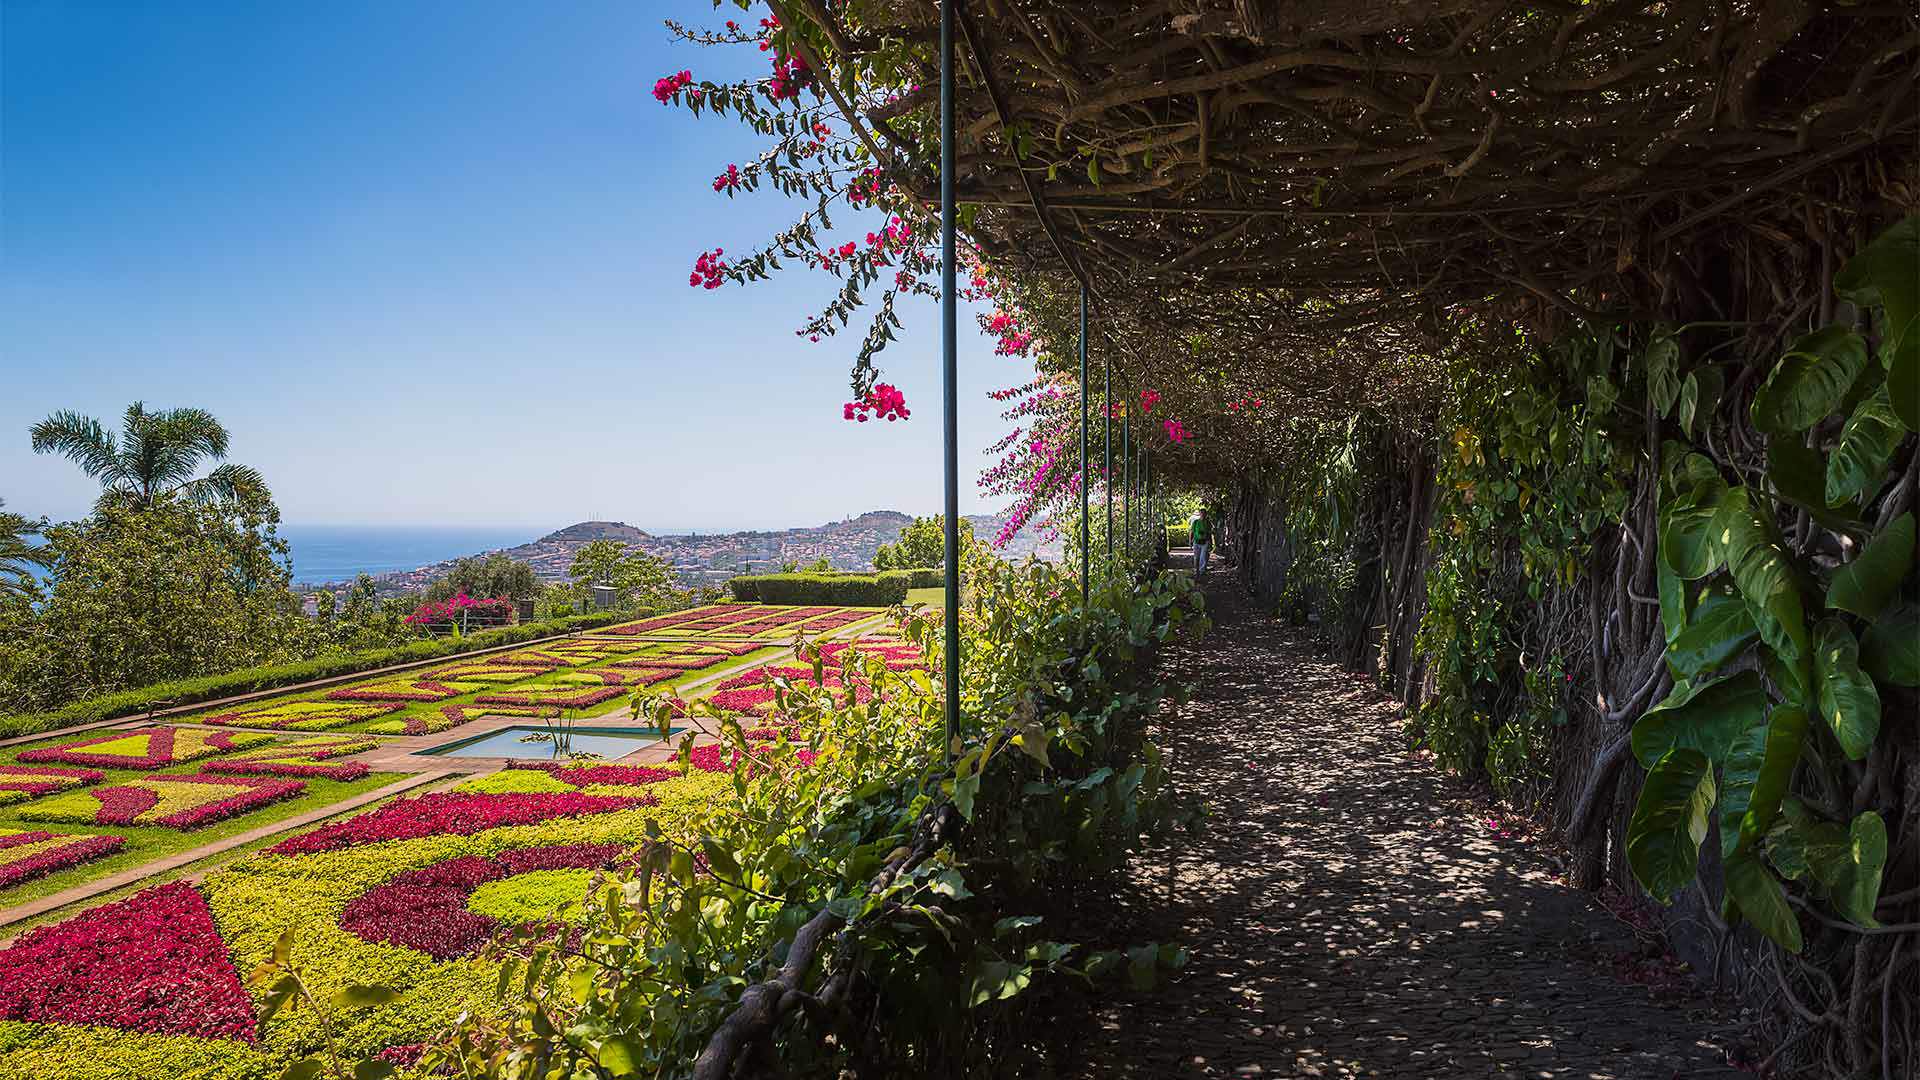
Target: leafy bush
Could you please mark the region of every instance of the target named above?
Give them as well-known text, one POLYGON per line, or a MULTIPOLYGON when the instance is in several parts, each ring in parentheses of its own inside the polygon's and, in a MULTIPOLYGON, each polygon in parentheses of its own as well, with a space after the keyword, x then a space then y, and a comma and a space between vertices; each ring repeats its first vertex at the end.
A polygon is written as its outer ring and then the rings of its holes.
POLYGON ((915 572, 902 570, 871 573, 792 573, 738 576, 728 582, 737 600, 784 605, 888 606, 903 603, 915 580, 915 572))
POLYGON ((423 661, 596 628, 632 618, 634 612, 592 614, 490 629, 455 639, 418 641, 390 649, 332 655, 311 660, 249 668, 223 674, 178 680, 86 699, 52 711, 0 716, 0 737, 11 737, 143 713, 149 709, 201 702, 392 666, 423 661))
POLYGON ((1191 542, 1189 525, 1170 525, 1166 527, 1167 545, 1171 547, 1188 547, 1191 542))

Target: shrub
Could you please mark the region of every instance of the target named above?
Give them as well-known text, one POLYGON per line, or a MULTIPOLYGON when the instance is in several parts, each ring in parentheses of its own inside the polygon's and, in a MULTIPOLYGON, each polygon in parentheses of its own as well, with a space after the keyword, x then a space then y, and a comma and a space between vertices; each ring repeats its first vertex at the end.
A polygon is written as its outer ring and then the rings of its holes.
POLYGON ((930 567, 928 568, 916 568, 909 571, 910 576, 909 587, 914 589, 938 587, 944 584, 945 576, 944 567, 930 567))
POLYGON ((455 639, 418 641, 394 648, 326 656, 302 661, 249 668, 218 675, 183 679, 91 698, 46 712, 0 716, 0 737, 24 735, 143 713, 149 709, 196 703, 396 665, 418 662, 602 627, 634 617, 629 613, 598 613, 489 629, 455 639))
POLYGON ((802 573, 738 576, 728 583, 737 600, 783 605, 802 605, 823 604, 853 606, 887 606, 903 603, 914 578, 914 571, 882 571, 870 574, 848 573, 802 573))
POLYGON ((1190 526, 1185 524, 1179 525, 1170 525, 1166 527, 1167 546, 1171 548, 1190 546, 1191 541, 1190 534, 1190 526))

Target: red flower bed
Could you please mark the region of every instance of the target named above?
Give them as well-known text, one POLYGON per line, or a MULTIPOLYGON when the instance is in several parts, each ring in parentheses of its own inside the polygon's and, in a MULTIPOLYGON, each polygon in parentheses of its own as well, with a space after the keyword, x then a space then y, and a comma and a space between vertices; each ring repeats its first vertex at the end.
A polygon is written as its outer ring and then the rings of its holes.
POLYGON ((704 655, 651 655, 611 663, 609 667, 623 669, 668 668, 684 671, 701 670, 715 666, 729 659, 724 653, 704 655))
POLYGON ((400 701, 405 702, 433 702, 456 696, 464 692, 459 688, 431 680, 420 680, 412 683, 409 689, 383 689, 376 686, 338 689, 325 695, 328 700, 378 702, 400 701))
POLYGON ((126 900, 97 907, 64 922, 28 932, 0 954, 0 1020, 103 1025, 131 1031, 255 1042, 252 1000, 242 984, 202 897, 190 884, 174 882, 141 891, 126 900))
POLYGON ((604 764, 575 766, 560 762, 515 761, 509 763, 509 768, 543 771, 571 785, 582 788, 597 784, 636 786, 677 778, 680 774, 677 769, 655 766, 604 764))
MULTIPOLYGON (((72 842, 9 862, 0 862, 0 889, 9 888, 25 881, 87 862, 119 850, 124 844, 124 839, 117 836, 72 837, 72 842)), ((0 836, 0 851, 62 838, 62 834, 34 831, 0 836)))
POLYGON ((776 691, 768 686, 717 691, 706 699, 716 708, 732 712, 747 712, 775 702, 776 691))
POLYGON ((475 699, 478 704, 494 704, 564 708, 584 708, 621 696, 625 691, 619 686, 585 687, 567 696, 537 690, 486 694, 475 699))
MULTIPOLYGON (((130 732, 120 731, 73 743, 24 751, 16 755, 16 760, 23 762, 52 762, 119 769, 148 769, 173 764, 173 748, 178 729, 163 727, 150 731, 146 755, 140 756, 88 753, 83 747, 126 739, 130 732)), ((234 732, 216 732, 209 735, 206 744, 222 751, 236 749, 234 732)))
POLYGON ((490 828, 531 824, 551 819, 610 812, 658 802, 652 796, 634 797, 594 796, 576 792, 501 794, 444 792, 397 800, 377 809, 285 840, 268 850, 276 854, 300 854, 336 850, 360 844, 437 835, 471 835, 490 828))
POLYGON ((626 848, 621 844, 561 845, 508 850, 495 857, 463 856, 401 874, 354 899, 341 911, 340 927, 366 940, 418 950, 441 962, 473 953, 490 940, 500 928, 500 919, 467 910, 467 899, 480 885, 536 870, 604 868, 626 848))
POLYGON ((105 773, 92 769, 53 767, 28 767, 0 764, 0 792, 17 791, 33 795, 45 794, 71 787, 98 782, 105 778, 105 773))
POLYGON ((200 771, 205 773, 248 776, 320 778, 342 781, 350 781, 362 778, 370 772, 370 766, 363 762, 344 762, 334 763, 320 762, 302 763, 275 761, 244 760, 240 761, 218 761, 205 764, 200 771))
MULTIPOLYGON (((152 819, 154 824, 180 829, 191 829, 243 813, 269 803, 296 796, 304 791, 305 784, 298 780, 230 776, 153 774, 143 779, 173 783, 207 784, 239 789, 230 797, 189 807, 152 819)), ((162 796, 148 789, 127 786, 97 789, 92 794, 103 803, 97 821, 102 824, 129 825, 138 814, 157 805, 162 796)))

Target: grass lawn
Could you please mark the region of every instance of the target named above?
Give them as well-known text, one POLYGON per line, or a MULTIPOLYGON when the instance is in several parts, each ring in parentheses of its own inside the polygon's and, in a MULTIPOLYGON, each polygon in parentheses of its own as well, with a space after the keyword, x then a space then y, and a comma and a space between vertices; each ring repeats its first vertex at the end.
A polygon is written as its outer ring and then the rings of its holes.
POLYGON ((909 589, 907 596, 907 604, 922 604, 932 607, 940 607, 944 602, 944 585, 931 587, 909 589))

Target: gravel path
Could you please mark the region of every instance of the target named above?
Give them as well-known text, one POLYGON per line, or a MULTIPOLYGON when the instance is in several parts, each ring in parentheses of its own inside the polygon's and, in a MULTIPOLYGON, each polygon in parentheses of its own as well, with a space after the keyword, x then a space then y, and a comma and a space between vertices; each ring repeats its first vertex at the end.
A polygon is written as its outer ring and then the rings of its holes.
POLYGON ((1406 753, 1392 705, 1361 678, 1329 664, 1287 627, 1247 603, 1230 577, 1216 570, 1206 584, 1216 629, 1200 647, 1172 650, 1163 662, 1195 691, 1175 726, 1160 733, 1180 785, 1204 799, 1211 817, 1199 839, 1135 863, 1108 929, 1125 940, 1176 941, 1193 952, 1187 971, 1161 992, 1108 1003, 1083 1045, 1078 1075, 1086 1077, 1528 1077, 1591 1080, 1667 1080, 1750 1076, 1726 1067, 1706 1009, 1686 1000, 1656 1002, 1646 988, 1616 979, 1608 963, 1635 950, 1633 934, 1584 894, 1562 887, 1548 852, 1487 825, 1487 816, 1430 764, 1406 753))

